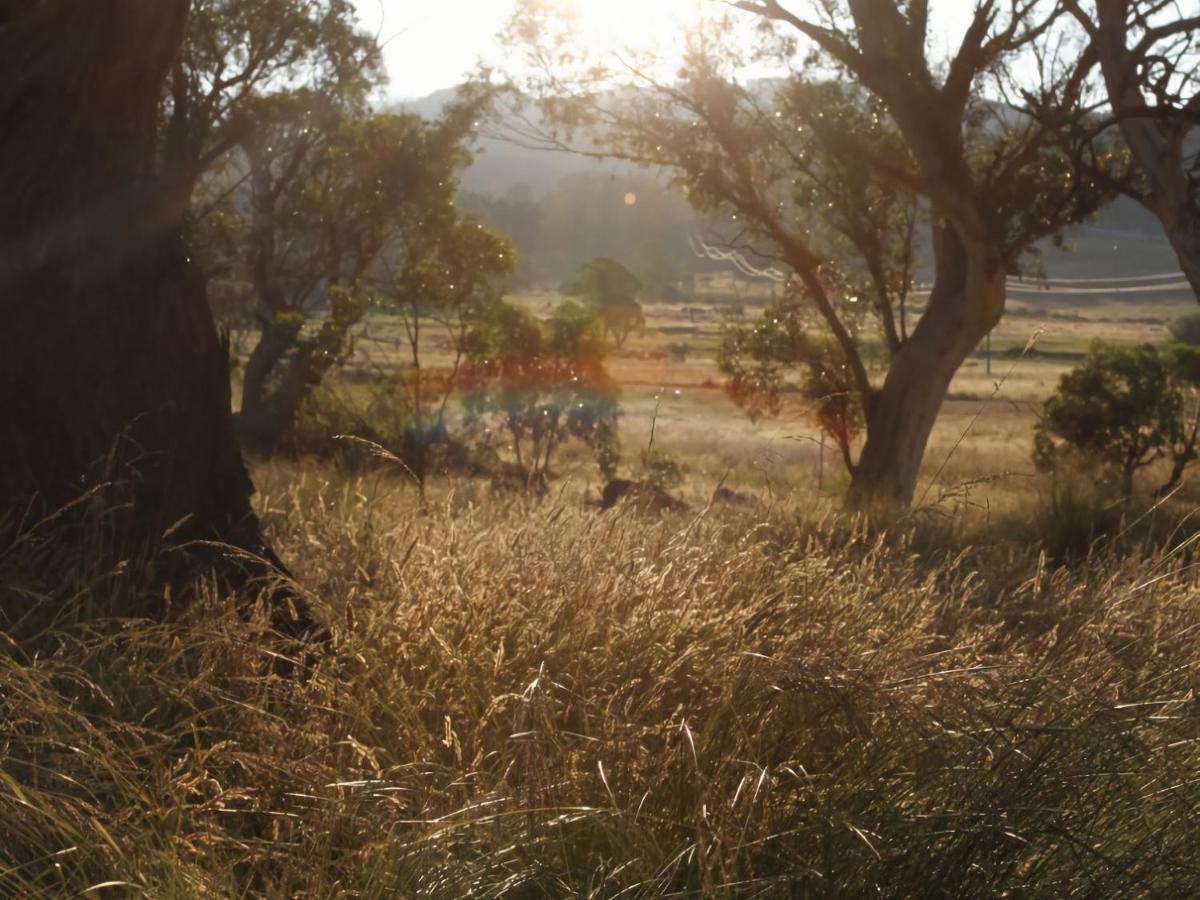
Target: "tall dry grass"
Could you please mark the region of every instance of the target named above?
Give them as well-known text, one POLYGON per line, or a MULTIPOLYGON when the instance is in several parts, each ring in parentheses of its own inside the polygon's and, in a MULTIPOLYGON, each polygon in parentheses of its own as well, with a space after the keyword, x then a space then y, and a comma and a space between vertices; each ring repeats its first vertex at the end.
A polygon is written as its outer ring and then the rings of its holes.
POLYGON ((665 520, 589 510, 560 499, 539 503, 448 495, 422 511, 405 492, 377 479, 343 481, 317 471, 267 474, 264 511, 279 547, 339 631, 339 649, 302 680, 277 678, 271 638, 210 583, 160 602, 146 561, 113 572, 32 541, 0 554, 0 895, 18 897, 674 897, 1191 896, 1200 875, 1199 595, 1188 548, 1133 558, 1097 553, 1085 567, 1053 570, 1020 546, 949 552, 927 538, 867 533, 838 521, 808 522, 785 510, 732 516, 712 509, 665 520))

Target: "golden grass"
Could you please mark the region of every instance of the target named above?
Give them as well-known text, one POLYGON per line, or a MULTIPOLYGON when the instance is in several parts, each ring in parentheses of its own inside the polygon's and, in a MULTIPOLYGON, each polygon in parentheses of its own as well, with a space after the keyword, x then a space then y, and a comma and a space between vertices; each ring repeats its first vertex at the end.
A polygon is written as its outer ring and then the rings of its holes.
POLYGON ((1200 721, 1196 704, 1200 605, 1189 549, 1125 556, 1099 550, 1085 567, 1055 570, 1026 545, 1007 543, 952 552, 926 529, 883 535, 787 509, 734 515, 714 509, 662 520, 588 510, 572 499, 501 501, 465 484, 421 507, 397 481, 380 475, 348 481, 318 468, 260 470, 263 512, 281 551, 339 631, 338 649, 301 682, 272 675, 272 640, 215 586, 197 582, 190 598, 175 594, 167 616, 130 614, 157 606, 144 562, 115 573, 35 540, 0 554, 0 896, 18 896, 408 897, 1190 896, 1200 873, 1200 721))

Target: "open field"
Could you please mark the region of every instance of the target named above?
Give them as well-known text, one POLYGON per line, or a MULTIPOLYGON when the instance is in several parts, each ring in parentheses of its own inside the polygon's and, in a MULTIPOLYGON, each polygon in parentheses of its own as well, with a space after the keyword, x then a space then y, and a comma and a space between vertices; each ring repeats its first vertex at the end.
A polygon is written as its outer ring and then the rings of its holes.
MULTIPOLYGON (((714 327, 666 304, 651 304, 648 331, 611 360, 623 392, 623 440, 630 455, 650 438, 686 465, 688 511, 643 517, 631 505, 603 513, 584 501, 600 487, 593 462, 565 455, 555 490, 541 498, 502 492, 475 478, 439 478, 425 498, 385 469, 354 477, 332 464, 304 461, 257 466, 258 506, 273 544, 335 635, 334 648, 302 659, 267 630, 258 584, 233 590, 202 573, 184 588, 158 589, 154 563, 135 554, 114 571, 103 548, 67 548, 34 528, 0 554, 0 896, 351 898, 964 897, 1188 897, 1200 877, 1199 632, 1192 494, 1146 514, 1065 565, 1046 547, 1059 536, 1028 458, 1036 405, 1095 333, 1126 342, 1161 339, 1165 322, 1189 308, 1165 305, 1153 315, 1113 304, 1078 310, 1079 319, 1011 315, 995 336, 991 375, 979 357, 961 371, 933 440, 917 511, 877 529, 838 515, 840 472, 829 453, 821 477, 813 430, 796 405, 776 420, 751 425, 717 386, 714 327), (752 510, 705 502, 721 481, 764 499, 752 510), (698 348, 680 363, 664 348, 683 336, 698 348)), ((366 370, 396 362, 394 323, 376 318, 338 388, 356 391, 366 370)))
MULTIPOLYGON (((644 302, 647 328, 610 357, 608 369, 621 387, 622 441, 629 460, 647 443, 653 423, 656 446, 684 463, 690 476, 683 490, 686 500, 702 502, 719 482, 777 500, 797 494, 830 493, 845 482, 835 452, 824 450, 801 402, 788 403, 779 417, 752 424, 724 393, 715 359, 723 319, 731 302, 741 303, 747 321, 757 315, 770 292, 764 285, 727 279, 707 279, 695 300, 644 302)), ((1166 341, 1168 323, 1194 310, 1194 301, 1183 291, 1101 295, 1060 293, 1037 286, 1014 292, 1004 319, 993 335, 990 362, 983 347, 959 371, 932 439, 920 496, 927 504, 950 500, 990 514, 1029 506, 1042 485, 1031 464, 1032 430, 1041 403, 1094 339, 1129 344, 1166 341)), ((403 332, 397 320, 377 314, 368 321, 358 348, 337 389, 352 397, 362 376, 391 369, 404 360, 403 332)), ((597 491, 600 479, 589 459, 567 452, 559 467, 579 488, 597 491)), ((514 300, 539 315, 548 315, 563 298, 553 290, 518 294, 514 300)), ((441 358, 436 350, 427 357, 435 366, 441 358)))

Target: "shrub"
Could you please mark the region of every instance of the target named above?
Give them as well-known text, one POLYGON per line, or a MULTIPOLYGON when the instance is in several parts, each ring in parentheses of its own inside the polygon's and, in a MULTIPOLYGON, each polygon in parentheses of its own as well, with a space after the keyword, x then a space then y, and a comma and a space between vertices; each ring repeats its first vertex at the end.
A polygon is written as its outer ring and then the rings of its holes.
POLYGON ((684 342, 670 344, 667 348, 668 352, 673 362, 681 364, 686 363, 691 351, 690 345, 684 342))
POLYGON ((807 403, 807 411, 820 429, 838 448, 847 470, 852 469, 852 444, 863 427, 865 416, 844 353, 831 338, 814 336, 809 332, 803 308, 791 297, 773 301, 752 327, 727 318, 718 355, 718 366, 726 378, 725 387, 732 400, 746 412, 752 421, 779 414, 785 393, 798 392, 807 403))
POLYGON ((648 448, 640 454, 640 481, 659 491, 666 492, 683 484, 685 473, 684 467, 663 450, 648 448))
POLYGON ((543 488, 551 477, 555 454, 569 441, 578 441, 591 450, 604 478, 615 476, 619 458, 617 423, 620 412, 617 387, 605 369, 606 345, 591 312, 575 303, 563 303, 547 322, 514 305, 503 303, 471 334, 464 378, 469 387, 464 398, 470 424, 483 430, 499 458, 501 441, 529 487, 543 488))
POLYGON ((1046 472, 1055 469, 1064 458, 1100 465, 1118 479, 1121 496, 1128 505, 1133 495, 1135 473, 1164 457, 1180 442, 1182 396, 1159 352, 1151 345, 1126 348, 1095 342, 1081 365, 1061 377, 1057 391, 1046 400, 1035 433, 1035 463, 1046 472))
POLYGON ((1200 346, 1200 313, 1191 313, 1176 320, 1169 325, 1168 329, 1172 337, 1176 342, 1192 346, 1200 346))

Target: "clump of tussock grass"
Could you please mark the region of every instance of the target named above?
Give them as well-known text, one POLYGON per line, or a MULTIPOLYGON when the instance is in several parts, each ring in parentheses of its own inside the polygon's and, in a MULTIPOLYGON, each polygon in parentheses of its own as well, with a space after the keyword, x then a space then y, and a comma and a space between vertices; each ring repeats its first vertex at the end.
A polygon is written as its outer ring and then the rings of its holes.
MULTIPOLYGON (((151 896, 482 897, 1188 895, 1200 868, 1197 688, 1200 598, 1183 554, 1097 555, 1088 567, 1054 569, 1035 553, 934 552, 910 539, 764 513, 701 512, 652 520, 626 510, 600 514, 563 502, 472 503, 447 497, 424 506, 382 481, 332 479, 311 470, 299 479, 270 477, 263 508, 280 550, 339 631, 339 650, 300 681, 277 678, 263 622, 237 614, 235 600, 202 583, 167 619, 55 616, 9 640, 0 654, 0 895, 57 896, 111 881, 151 896)), ((38 589, 47 600, 114 612, 145 587, 139 576, 84 579, 78 570, 38 589)), ((7 589, 0 622, 19 620, 25 593, 7 589)), ((10 587, 22 584, 20 558, 0 559, 10 587)))

